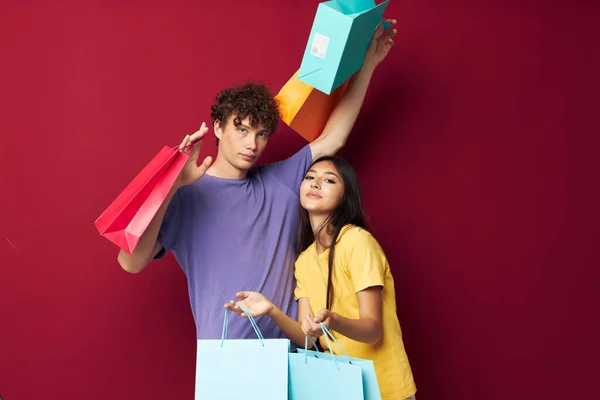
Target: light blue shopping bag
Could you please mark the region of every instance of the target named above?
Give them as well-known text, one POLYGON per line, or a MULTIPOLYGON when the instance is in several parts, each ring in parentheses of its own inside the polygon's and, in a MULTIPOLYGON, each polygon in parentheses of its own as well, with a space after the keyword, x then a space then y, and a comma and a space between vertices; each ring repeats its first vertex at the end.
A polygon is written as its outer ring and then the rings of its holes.
MULTIPOLYGON (((360 367, 362 372, 364 400, 381 400, 381 396, 378 382, 373 361, 371 360, 348 357, 348 355, 326 327, 323 324, 322 328, 325 333, 326 337, 331 337, 338 347, 346 356, 341 356, 335 355, 335 360, 339 363, 344 364, 348 364, 360 367)), ((310 356, 325 358, 329 357, 331 355, 319 352, 315 344, 316 351, 302 349, 298 349, 298 353, 305 353, 310 356)))
MULTIPOLYGON (((347 362, 339 362, 335 355, 322 353, 307 350, 307 341, 305 337, 305 350, 289 354, 289 400, 330 400, 334 399, 355 400, 364 400, 362 371, 360 367, 347 362)), ((331 347, 326 335, 326 339, 331 352, 331 347)), ((323 324, 321 329, 326 329, 323 324)))
POLYGON ((384 11, 390 1, 387 0, 377 6, 373 0, 333 0, 319 4, 299 71, 298 79, 303 82, 327 94, 340 86, 361 68, 366 52, 373 37, 377 24, 381 21, 384 11))
POLYGON ((258 339, 227 339, 227 331, 229 310, 226 310, 222 336, 221 340, 197 340, 197 347, 195 400, 230 400, 234 399, 255 400, 281 400, 287 398, 288 384, 288 354, 290 350, 290 341, 286 339, 264 339, 256 323, 251 315, 240 306, 247 316, 257 335, 258 339))

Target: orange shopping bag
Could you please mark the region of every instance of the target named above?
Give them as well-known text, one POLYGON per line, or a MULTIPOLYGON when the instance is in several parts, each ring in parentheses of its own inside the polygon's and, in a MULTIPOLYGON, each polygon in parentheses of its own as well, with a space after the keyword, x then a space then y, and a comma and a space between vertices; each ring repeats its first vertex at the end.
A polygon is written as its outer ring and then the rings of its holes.
POLYGON ((298 71, 297 71, 281 89, 275 97, 279 102, 279 109, 282 116, 282 120, 296 132, 310 142, 314 141, 322 132, 334 108, 338 104, 348 85, 347 81, 328 95, 316 89, 305 83, 298 80, 298 71))
POLYGON ((127 252, 131 254, 153 218, 164 201, 189 157, 189 155, 179 151, 179 147, 170 148, 165 146, 142 170, 96 220, 95 225, 100 234, 127 252))

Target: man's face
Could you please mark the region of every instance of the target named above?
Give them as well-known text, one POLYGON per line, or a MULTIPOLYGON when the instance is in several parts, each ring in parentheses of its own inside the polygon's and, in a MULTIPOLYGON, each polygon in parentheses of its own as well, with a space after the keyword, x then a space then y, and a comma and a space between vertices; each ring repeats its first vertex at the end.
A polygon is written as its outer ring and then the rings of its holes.
POLYGON ((225 158, 226 161, 235 168, 241 171, 246 171, 252 167, 265 149, 270 134, 264 128, 261 124, 257 124, 253 129, 250 125, 250 120, 248 116, 236 126, 234 123, 236 116, 231 116, 224 126, 217 121, 214 126, 216 136, 220 139, 219 146, 219 155, 225 158))

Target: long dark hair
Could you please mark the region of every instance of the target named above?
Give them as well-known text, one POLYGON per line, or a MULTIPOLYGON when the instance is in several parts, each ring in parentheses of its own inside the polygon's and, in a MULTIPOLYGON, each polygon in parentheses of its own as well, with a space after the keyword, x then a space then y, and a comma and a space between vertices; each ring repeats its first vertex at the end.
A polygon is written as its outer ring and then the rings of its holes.
MULTIPOLYGON (((344 184, 344 192, 341 201, 335 209, 324 222, 322 226, 316 228, 317 233, 323 229, 327 229, 327 233, 332 235, 331 243, 329 246, 330 251, 328 261, 328 278, 327 287, 326 308, 330 309, 333 296, 332 278, 335 247, 340 232, 344 226, 350 224, 366 229, 366 219, 363 211, 358 180, 356 173, 349 163, 340 157, 330 156, 322 156, 314 161, 309 169, 316 164, 320 162, 328 161, 333 164, 344 184)), ((301 225, 300 246, 300 252, 304 251, 316 240, 315 235, 311 226, 308 213, 305 209, 301 208, 300 227, 301 225)))

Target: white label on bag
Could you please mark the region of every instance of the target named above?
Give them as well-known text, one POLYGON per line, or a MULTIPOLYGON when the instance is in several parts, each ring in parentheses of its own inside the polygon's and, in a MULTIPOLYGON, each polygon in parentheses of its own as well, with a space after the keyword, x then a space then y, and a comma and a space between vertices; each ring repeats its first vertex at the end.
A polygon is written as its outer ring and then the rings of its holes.
POLYGON ((311 54, 312 54, 322 59, 324 59, 326 55, 327 49, 329 42, 329 37, 327 37, 318 33, 315 33, 312 44, 311 49, 311 54))

